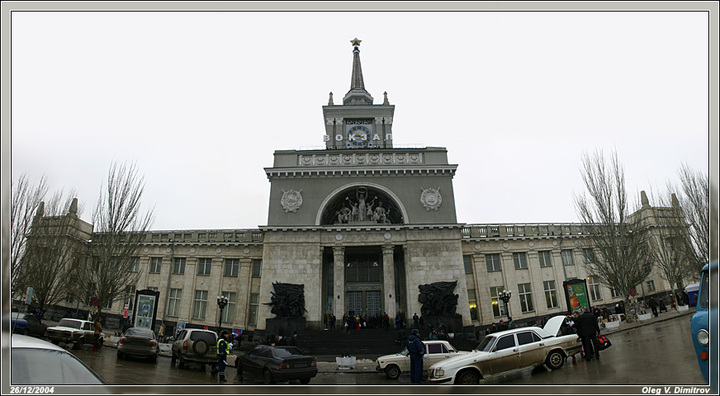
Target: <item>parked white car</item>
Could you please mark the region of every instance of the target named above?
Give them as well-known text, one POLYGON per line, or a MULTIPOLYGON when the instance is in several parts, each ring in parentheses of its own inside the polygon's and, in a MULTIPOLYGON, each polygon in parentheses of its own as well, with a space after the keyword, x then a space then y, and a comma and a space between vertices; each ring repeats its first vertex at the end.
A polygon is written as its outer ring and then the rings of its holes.
MULTIPOLYGON (((404 350, 398 353, 381 356, 376 359, 377 363, 376 370, 380 372, 384 372, 387 377, 391 379, 397 379, 401 373, 410 371, 410 356, 406 347, 404 350)), ((448 341, 442 340, 427 340, 423 342, 425 346, 425 353, 423 356, 423 367, 426 372, 428 368, 435 363, 458 355, 468 353, 465 351, 459 351, 451 345, 448 341)))
POLYGON ((509 370, 526 367, 536 367, 544 364, 551 369, 558 369, 563 365, 567 357, 580 352, 582 348, 581 340, 576 334, 564 335, 560 334, 560 328, 565 320, 565 316, 556 316, 548 320, 544 328, 534 327, 525 327, 491 333, 482 340, 476 349, 466 354, 440 361, 429 368, 428 380, 432 383, 477 384, 488 375, 495 375, 509 370))
MULTIPOLYGON (((72 343, 74 349, 79 349, 86 343, 94 343, 94 330, 92 321, 70 318, 62 318, 56 326, 48 327, 46 330, 47 337, 55 344, 62 342, 68 344, 72 343)), ((101 333, 99 340, 99 346, 103 345, 105 337, 105 333, 101 333)))

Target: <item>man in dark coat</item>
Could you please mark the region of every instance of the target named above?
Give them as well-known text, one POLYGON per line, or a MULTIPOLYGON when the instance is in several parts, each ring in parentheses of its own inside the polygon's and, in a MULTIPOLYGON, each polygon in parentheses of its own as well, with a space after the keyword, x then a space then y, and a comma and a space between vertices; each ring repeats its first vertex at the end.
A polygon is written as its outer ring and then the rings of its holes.
POLYGON ((409 336, 406 344, 410 355, 410 361, 411 365, 410 372, 411 383, 416 384, 422 384, 423 358, 425 350, 424 344, 419 337, 419 329, 413 329, 410 336, 409 336))
POLYGON ((650 297, 648 304, 648 305, 651 309, 654 316, 657 317, 658 317, 658 305, 654 297, 650 297))
POLYGON ((600 331, 595 315, 591 313, 588 309, 584 309, 584 313, 578 316, 576 320, 576 325, 578 329, 578 334, 581 338, 584 352, 584 360, 590 360, 594 358, 592 357, 599 358, 599 347, 597 337, 600 331))

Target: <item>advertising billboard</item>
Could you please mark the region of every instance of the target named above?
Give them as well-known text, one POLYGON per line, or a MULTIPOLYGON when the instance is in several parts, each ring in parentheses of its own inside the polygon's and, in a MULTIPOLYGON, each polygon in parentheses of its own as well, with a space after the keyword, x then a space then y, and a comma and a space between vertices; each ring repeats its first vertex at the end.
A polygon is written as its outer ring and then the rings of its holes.
POLYGON ((587 292, 587 282, 583 279, 572 279, 563 282, 566 300, 569 314, 576 312, 582 313, 584 309, 590 310, 591 307, 587 292))
POLYGON ((154 324, 156 319, 157 309, 157 305, 159 298, 159 292, 147 289, 136 291, 136 295, 133 320, 133 324, 135 327, 148 329, 154 331, 154 324))

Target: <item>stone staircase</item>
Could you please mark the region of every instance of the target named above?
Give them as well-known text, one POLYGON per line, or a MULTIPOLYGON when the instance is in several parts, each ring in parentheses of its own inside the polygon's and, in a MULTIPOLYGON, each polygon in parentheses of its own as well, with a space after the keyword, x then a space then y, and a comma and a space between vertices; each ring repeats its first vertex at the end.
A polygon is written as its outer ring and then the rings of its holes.
MULTIPOLYGON (((401 342, 395 342, 398 338, 398 332, 395 328, 388 330, 377 328, 369 329, 351 330, 347 333, 345 329, 329 330, 306 330, 304 334, 299 334, 298 345, 305 353, 314 356, 323 361, 334 361, 334 357, 339 357, 345 355, 354 356, 360 359, 375 359, 379 356, 399 352, 404 348, 406 338, 401 342)), ((460 338, 449 340, 452 345, 461 350, 470 350, 477 345, 477 341, 460 338)), ((409 330, 405 329, 405 334, 409 336, 409 330)), ((424 340, 426 334, 420 334, 424 340)))

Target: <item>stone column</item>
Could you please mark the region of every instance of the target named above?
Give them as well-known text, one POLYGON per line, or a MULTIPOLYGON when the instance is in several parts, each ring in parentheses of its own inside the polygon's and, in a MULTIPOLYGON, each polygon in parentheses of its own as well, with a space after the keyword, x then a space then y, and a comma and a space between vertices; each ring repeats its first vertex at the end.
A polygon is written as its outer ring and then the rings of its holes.
POLYGON ((383 261, 383 291, 384 311, 392 318, 394 318, 396 311, 396 306, 395 301, 399 296, 395 296, 395 280, 394 259, 393 255, 394 253, 394 249, 392 245, 385 245, 382 247, 383 261))
POLYGON ((340 246, 333 247, 334 261, 333 271, 334 291, 333 297, 334 305, 334 313, 337 319, 341 321, 344 314, 345 308, 344 302, 345 298, 345 280, 344 271, 345 267, 344 252, 344 247, 340 246))

